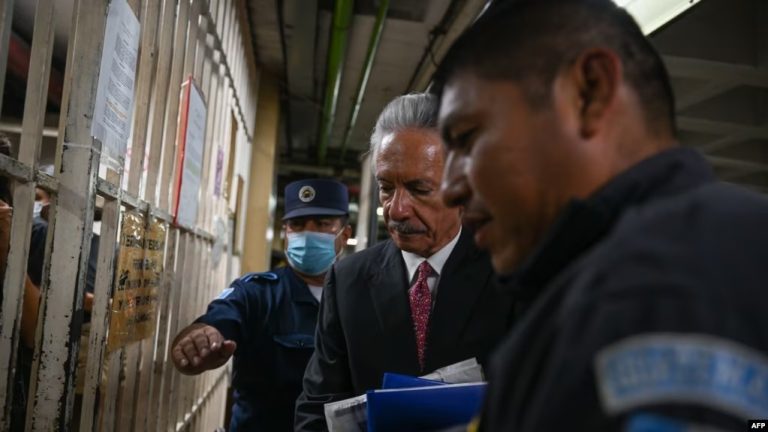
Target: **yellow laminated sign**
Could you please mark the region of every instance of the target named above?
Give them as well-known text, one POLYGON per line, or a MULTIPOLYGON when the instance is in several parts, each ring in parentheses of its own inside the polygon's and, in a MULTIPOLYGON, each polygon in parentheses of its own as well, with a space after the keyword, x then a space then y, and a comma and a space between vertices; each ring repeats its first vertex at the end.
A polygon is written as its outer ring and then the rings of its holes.
POLYGON ((121 228, 120 243, 113 298, 112 297, 108 350, 113 350, 153 335, 155 325, 155 313, 157 306, 157 290, 162 273, 167 228, 166 224, 152 218, 145 229, 145 216, 139 211, 134 210, 124 214, 121 228))
POLYGON ((151 216, 145 232, 143 282, 139 296, 141 301, 137 303, 137 319, 135 323, 136 327, 133 340, 140 340, 151 336, 155 330, 158 290, 164 268, 164 256, 167 227, 165 223, 151 216))
POLYGON ((143 283, 143 267, 144 217, 141 212, 135 210, 123 213, 119 246, 119 250, 111 308, 110 327, 108 341, 108 350, 113 350, 128 344, 134 326, 136 307, 136 298, 139 293, 139 289, 143 283))

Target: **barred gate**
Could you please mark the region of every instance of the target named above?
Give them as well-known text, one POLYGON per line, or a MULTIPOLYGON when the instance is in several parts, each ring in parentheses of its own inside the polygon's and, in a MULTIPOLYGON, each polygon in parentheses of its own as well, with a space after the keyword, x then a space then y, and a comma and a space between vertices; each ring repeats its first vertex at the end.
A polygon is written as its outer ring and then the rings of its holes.
MULTIPOLYGON (((43 134, 52 135, 44 126, 54 42, 54 17, 63 13, 61 0, 37 0, 23 115, 20 124, 1 128, 18 142, 18 156, 0 155, 0 175, 10 179, 13 187, 13 213, 0 316, 0 430, 9 430, 14 387, 35 191, 37 186, 51 193, 49 224, 26 416, 26 430, 212 430, 223 425, 229 370, 224 368, 195 377, 183 377, 175 371, 168 356, 169 345, 176 332, 191 321, 239 269, 238 260, 232 256, 232 244, 242 243, 242 230, 232 230, 244 220, 251 153, 256 113, 258 78, 242 0, 127 0, 140 25, 140 32, 127 160, 107 157, 104 142, 91 136, 103 51, 114 48, 103 46, 109 8, 123 0, 74 0, 55 150, 55 172, 50 176, 39 169, 43 134), (115 266, 121 251, 121 222, 128 211, 165 226, 163 256, 153 294, 152 336, 114 349, 107 349, 116 283, 115 266), (205 131, 196 222, 190 226, 175 225, 173 199, 180 177, 178 148, 180 93, 186 77, 193 77, 206 102, 205 131), (97 195, 103 199, 98 258, 88 345, 80 343, 85 282, 97 195), (82 395, 75 395, 77 354, 86 349, 88 354, 82 395), (214 256, 222 241, 229 245, 217 263, 214 256)), ((0 0, 0 114, 5 80, 14 7, 14 0, 0 0)))

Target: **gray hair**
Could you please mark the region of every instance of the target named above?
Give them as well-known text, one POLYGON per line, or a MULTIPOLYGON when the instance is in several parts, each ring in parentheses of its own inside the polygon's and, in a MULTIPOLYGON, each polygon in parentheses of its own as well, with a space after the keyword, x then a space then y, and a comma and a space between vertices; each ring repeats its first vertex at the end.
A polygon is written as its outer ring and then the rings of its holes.
POLYGON ((379 116, 370 139, 371 164, 375 165, 376 157, 384 137, 392 133, 411 128, 426 129, 436 129, 439 106, 437 96, 427 93, 412 93, 395 98, 387 105, 379 116))

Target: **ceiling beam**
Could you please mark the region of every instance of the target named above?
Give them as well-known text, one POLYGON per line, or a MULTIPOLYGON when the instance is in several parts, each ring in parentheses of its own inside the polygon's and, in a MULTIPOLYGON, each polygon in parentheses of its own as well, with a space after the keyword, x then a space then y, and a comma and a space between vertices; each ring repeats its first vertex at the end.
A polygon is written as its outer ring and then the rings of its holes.
POLYGON ((676 108, 677 111, 682 111, 699 103, 703 102, 737 87, 739 85, 739 81, 734 79, 718 81, 711 81, 687 93, 682 95, 677 99, 676 108))
POLYGON ((318 164, 325 165, 338 103, 349 35, 353 18, 354 0, 336 0, 335 3, 326 66, 326 86, 324 100, 324 106, 321 118, 321 129, 318 148, 318 164))
POLYGON ((699 150, 703 152, 709 153, 717 151, 726 148, 744 141, 756 138, 756 137, 749 134, 743 133, 739 133, 719 138, 708 143, 698 147, 699 150))
POLYGON ((456 0, 452 0, 447 9, 441 21, 431 32, 430 40, 410 80, 408 87, 405 92, 426 90, 431 81, 436 68, 435 64, 441 62, 448 50, 459 36, 471 25, 489 3, 487 0, 461 0, 460 4, 456 0), (452 17, 452 7, 459 7, 460 11, 452 17))
POLYGON ((752 126, 720 121, 702 119, 684 116, 680 116, 677 120, 678 129, 690 131, 725 136, 736 135, 762 139, 768 139, 768 126, 752 126))
POLYGON ((723 182, 733 186, 737 186, 749 189, 759 193, 768 194, 768 187, 767 187, 763 185, 757 185, 746 183, 738 183, 727 181, 723 182))
POLYGON ((375 23, 370 38, 367 51, 362 70, 360 75, 353 106, 351 110, 345 133, 342 141, 339 161, 342 162, 345 157, 352 132, 355 127, 360 109, 366 92, 367 85, 373 66, 385 25, 386 18, 389 7, 389 0, 380 0, 375 23))
POLYGON ((736 80, 739 84, 768 88, 768 69, 746 65, 683 57, 673 56, 666 55, 663 59, 671 75, 675 77, 707 80, 726 81, 736 80))
POLYGON ((279 0, 278 5, 285 1, 284 14, 284 23, 290 26, 290 38, 287 48, 287 73, 291 85, 290 90, 292 95, 302 98, 312 99, 314 95, 315 40, 317 36, 317 21, 318 3, 314 1, 292 0, 279 0))
POLYGON ((748 161, 740 159, 735 159, 708 155, 705 157, 712 165, 725 168, 748 171, 752 173, 768 172, 768 164, 764 163, 748 161))

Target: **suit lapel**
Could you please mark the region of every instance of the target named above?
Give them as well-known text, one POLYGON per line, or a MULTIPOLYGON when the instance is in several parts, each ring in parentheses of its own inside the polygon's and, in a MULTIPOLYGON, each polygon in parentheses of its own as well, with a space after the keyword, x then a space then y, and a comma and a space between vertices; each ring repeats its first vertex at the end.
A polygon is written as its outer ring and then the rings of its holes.
POLYGON ((488 286, 488 278, 492 277, 489 263, 484 260, 472 242, 471 233, 465 227, 462 231, 460 238, 445 265, 439 281, 436 301, 430 319, 426 356, 427 367, 434 366, 434 360, 450 358, 450 354, 467 324, 475 309, 475 305, 482 293, 488 286))
POLYGON ((408 287, 405 265, 400 250, 389 239, 382 262, 379 266, 373 266, 374 270, 371 276, 370 289, 377 318, 392 352, 392 358, 397 359, 400 365, 418 370, 418 361, 416 351, 416 344, 407 293, 408 287))

